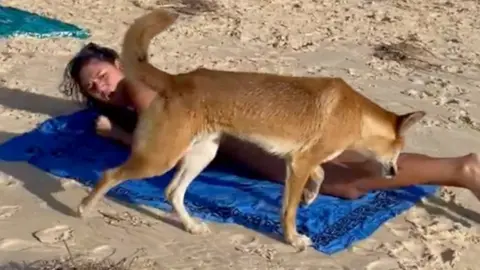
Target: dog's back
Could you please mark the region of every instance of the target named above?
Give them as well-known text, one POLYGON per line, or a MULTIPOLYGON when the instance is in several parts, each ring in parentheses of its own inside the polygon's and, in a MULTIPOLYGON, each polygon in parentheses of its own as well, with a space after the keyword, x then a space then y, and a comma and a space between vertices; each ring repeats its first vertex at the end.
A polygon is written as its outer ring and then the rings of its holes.
POLYGON ((395 115, 382 109, 359 93, 355 91, 343 80, 338 78, 293 77, 247 72, 214 71, 207 69, 200 69, 176 76, 174 82, 174 91, 168 92, 169 98, 179 97, 188 109, 196 112, 197 117, 206 118, 200 120, 208 126, 201 127, 207 130, 221 130, 242 137, 246 138, 249 133, 251 137, 263 136, 299 144, 300 141, 313 143, 322 139, 332 141, 331 137, 344 141, 361 136, 364 119, 373 117, 382 118, 387 121, 395 115))
MULTIPOLYGON (((286 241, 299 248, 305 248, 310 242, 308 237, 298 234, 295 223, 296 210, 306 182, 310 176, 316 184, 313 197, 309 197, 306 202, 314 199, 324 178, 324 173, 320 165, 333 159, 347 149, 370 151, 376 160, 382 164, 385 175, 395 175, 397 158, 404 145, 404 134, 407 129, 422 118, 426 113, 420 111, 399 115, 384 109, 356 91, 340 78, 279 76, 272 74, 198 69, 188 73, 172 75, 156 68, 149 63, 147 49, 151 39, 174 22, 177 16, 161 10, 155 10, 137 19, 127 31, 122 51, 122 56, 127 80, 139 80, 157 92, 158 96, 141 116, 134 137, 131 156, 125 164, 106 173, 101 185, 104 191, 109 183, 121 181, 134 177, 146 177, 164 173, 180 161, 178 172, 166 190, 166 194, 189 231, 196 233, 208 231, 205 227, 191 219, 183 204, 183 199, 188 186, 213 158, 217 151, 221 134, 226 133, 253 142, 271 153, 285 157, 287 165, 287 175, 282 213, 282 222, 286 241)), ((93 194, 91 201, 100 196, 93 194)))

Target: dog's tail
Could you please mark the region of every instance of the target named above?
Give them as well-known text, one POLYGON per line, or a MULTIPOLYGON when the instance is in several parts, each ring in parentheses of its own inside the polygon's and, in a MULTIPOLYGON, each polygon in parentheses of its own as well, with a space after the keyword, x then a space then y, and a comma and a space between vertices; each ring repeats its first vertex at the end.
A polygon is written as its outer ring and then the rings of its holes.
POLYGON ((125 75, 130 78, 141 81, 155 90, 159 86, 167 87, 171 80, 172 76, 166 72, 158 69, 149 63, 148 50, 151 40, 157 35, 166 29, 176 21, 178 14, 170 13, 161 9, 157 9, 138 18, 132 23, 126 32, 124 37, 121 55, 122 64, 125 75))

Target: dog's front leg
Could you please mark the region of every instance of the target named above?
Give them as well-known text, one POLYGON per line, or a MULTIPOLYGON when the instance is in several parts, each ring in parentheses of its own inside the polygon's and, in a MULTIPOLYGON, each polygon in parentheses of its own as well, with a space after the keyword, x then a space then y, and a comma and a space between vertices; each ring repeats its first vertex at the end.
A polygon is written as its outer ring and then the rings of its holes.
POLYGON ((91 210, 96 207, 97 203, 112 187, 116 185, 123 180, 118 176, 121 172, 120 173, 121 168, 116 168, 105 171, 103 175, 99 182, 95 185, 91 192, 85 197, 83 198, 81 202, 77 207, 77 213, 79 217, 84 218, 88 217, 91 213, 91 210))
POLYGON ((176 211, 187 231, 193 234, 206 234, 210 232, 209 228, 205 223, 195 221, 189 214, 184 205, 184 197, 187 189, 190 184, 208 165, 214 158, 217 152, 219 145, 219 138, 218 134, 212 134, 203 137, 198 141, 186 152, 181 161, 173 179, 167 188, 165 193, 167 198, 173 206, 174 210, 176 211))

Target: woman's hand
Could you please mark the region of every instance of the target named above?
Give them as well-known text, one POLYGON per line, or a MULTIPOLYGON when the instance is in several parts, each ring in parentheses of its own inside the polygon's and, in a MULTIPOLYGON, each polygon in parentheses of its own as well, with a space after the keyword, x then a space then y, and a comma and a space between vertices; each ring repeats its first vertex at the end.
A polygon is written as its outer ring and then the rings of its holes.
POLYGON ((105 116, 102 115, 98 116, 95 122, 95 126, 96 132, 98 135, 106 137, 111 137, 112 135, 112 124, 108 118, 105 116))
POLYGON ((113 139, 114 140, 118 141, 128 146, 131 144, 132 138, 131 134, 125 131, 119 127, 113 124, 106 116, 101 115, 96 119, 95 124, 96 133, 101 136, 113 139))

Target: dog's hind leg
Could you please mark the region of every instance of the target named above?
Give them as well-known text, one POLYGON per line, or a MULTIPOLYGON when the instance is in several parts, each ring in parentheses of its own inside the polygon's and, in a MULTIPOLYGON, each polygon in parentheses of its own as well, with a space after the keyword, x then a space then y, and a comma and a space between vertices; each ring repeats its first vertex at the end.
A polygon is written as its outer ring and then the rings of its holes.
POLYGON ((212 161, 216 155, 219 145, 220 138, 219 134, 213 133, 198 138, 197 140, 185 154, 179 164, 179 166, 175 176, 167 188, 165 193, 167 198, 173 206, 174 210, 176 211, 187 231, 193 234, 206 234, 210 232, 208 226, 203 222, 197 222, 191 217, 184 205, 184 197, 187 189, 190 184, 208 165, 212 161))
POLYGON ((170 160, 166 160, 162 163, 154 163, 137 154, 133 153, 125 163, 118 167, 108 170, 104 172, 100 181, 95 186, 91 192, 81 202, 77 209, 79 217, 87 217, 98 202, 110 189, 128 180, 138 180, 164 174, 175 165, 175 159, 170 160))
POLYGON ((302 196, 302 202, 307 206, 311 204, 317 197, 324 179, 324 171, 321 166, 322 165, 318 165, 312 172, 310 175, 310 178, 307 183, 304 189, 302 196))
POLYGON ((306 247, 311 245, 311 241, 307 236, 299 234, 297 231, 296 220, 297 210, 309 176, 318 175, 317 184, 319 189, 323 181, 324 172, 321 164, 330 160, 339 155, 342 151, 332 150, 334 151, 327 151, 320 146, 315 146, 314 148, 302 153, 295 153, 290 159, 287 168, 288 173, 285 182, 282 210, 282 222, 285 240, 288 243, 300 250, 304 250, 306 247))
POLYGON ((303 250, 312 244, 311 240, 307 236, 299 234, 296 227, 296 219, 297 209, 300 202, 303 191, 311 173, 318 164, 314 164, 308 154, 304 153, 298 153, 291 156, 287 162, 287 172, 284 189, 281 219, 285 241, 299 250, 303 250))
MULTIPOLYGON (((325 178, 325 174, 321 164, 320 164, 310 173, 310 178, 307 183, 302 194, 302 201, 305 205, 309 205, 317 198, 322 184, 325 178)), ((322 164, 330 161, 334 159, 340 155, 344 151, 335 151, 324 159, 322 160, 322 164)))
POLYGON ((192 134, 188 124, 189 118, 176 119, 172 114, 162 114, 154 118, 145 118, 137 128, 139 134, 135 134, 130 157, 122 165, 104 172, 102 178, 96 185, 89 195, 84 198, 78 207, 78 214, 83 217, 88 215, 91 210, 102 197, 113 187, 127 180, 139 180, 163 174, 172 169, 188 149, 192 141, 192 134))

